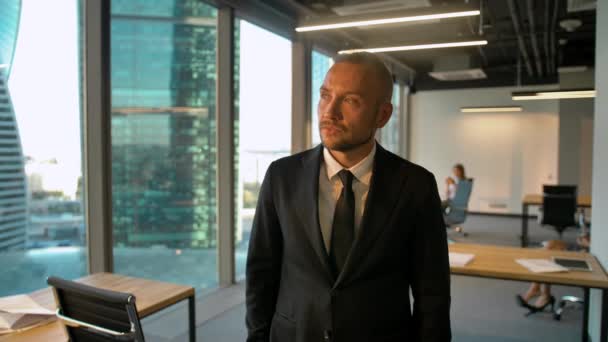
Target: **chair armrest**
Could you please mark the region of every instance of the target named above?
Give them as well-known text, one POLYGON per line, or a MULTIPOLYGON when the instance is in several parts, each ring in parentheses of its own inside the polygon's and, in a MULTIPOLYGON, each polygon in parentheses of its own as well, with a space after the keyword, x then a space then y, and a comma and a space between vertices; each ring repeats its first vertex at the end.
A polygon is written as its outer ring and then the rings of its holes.
POLYGON ((115 330, 108 329, 95 325, 82 321, 66 316, 62 314, 61 309, 57 309, 56 316, 67 325, 71 327, 84 327, 103 333, 115 336, 124 337, 128 337, 133 335, 135 330, 133 324, 131 324, 131 331, 127 333, 115 331, 115 330))

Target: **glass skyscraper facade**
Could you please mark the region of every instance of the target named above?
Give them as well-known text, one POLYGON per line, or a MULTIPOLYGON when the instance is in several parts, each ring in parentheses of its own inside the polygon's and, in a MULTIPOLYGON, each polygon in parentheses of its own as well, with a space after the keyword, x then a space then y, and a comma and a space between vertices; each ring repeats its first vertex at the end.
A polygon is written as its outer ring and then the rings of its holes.
POLYGON ((21 4, 20 0, 4 0, 0 14, 0 252, 15 249, 24 249, 26 240, 27 214, 26 180, 24 169, 24 158, 13 106, 8 86, 8 82, 17 38, 21 4))
MULTIPOLYGON (((111 23, 112 143, 112 192, 113 224, 116 272, 138 275, 139 270, 131 267, 125 250, 146 252, 145 249, 175 250, 176 255, 186 252, 193 253, 210 264, 215 264, 217 239, 216 214, 217 210, 216 195, 216 122, 215 118, 217 9, 196 0, 113 0, 111 23)), ((189 281, 198 287, 213 286, 217 281, 217 272, 214 266, 200 279, 189 281)), ((146 270, 145 276, 165 279, 167 269, 146 270)), ((175 259, 176 267, 179 268, 179 259, 175 259)))

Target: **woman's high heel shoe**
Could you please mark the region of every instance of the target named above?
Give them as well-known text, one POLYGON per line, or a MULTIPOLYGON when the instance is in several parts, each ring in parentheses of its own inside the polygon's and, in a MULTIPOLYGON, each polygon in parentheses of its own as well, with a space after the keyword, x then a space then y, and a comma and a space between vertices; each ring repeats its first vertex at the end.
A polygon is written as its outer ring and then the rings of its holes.
POLYGON ((529 308, 530 306, 527 302, 520 294, 516 295, 516 300, 518 304, 520 307, 529 308))
POLYGON ((548 302, 547 302, 543 305, 539 307, 531 305, 527 303, 525 303, 524 307, 525 307, 529 310, 525 315, 526 317, 538 312, 544 311, 545 308, 550 305, 552 313, 554 311, 555 301, 555 297, 551 296, 548 302))

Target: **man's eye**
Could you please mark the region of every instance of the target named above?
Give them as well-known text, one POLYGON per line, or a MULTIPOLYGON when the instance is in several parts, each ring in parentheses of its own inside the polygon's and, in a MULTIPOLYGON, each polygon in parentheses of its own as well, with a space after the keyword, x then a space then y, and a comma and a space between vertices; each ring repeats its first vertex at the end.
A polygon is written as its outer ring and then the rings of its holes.
POLYGON ((357 105, 358 103, 358 101, 357 100, 353 98, 347 97, 345 100, 346 103, 353 105, 357 105))
POLYGON ((322 99, 326 100, 329 99, 330 95, 329 97, 329 94, 325 93, 323 93, 320 95, 322 99))

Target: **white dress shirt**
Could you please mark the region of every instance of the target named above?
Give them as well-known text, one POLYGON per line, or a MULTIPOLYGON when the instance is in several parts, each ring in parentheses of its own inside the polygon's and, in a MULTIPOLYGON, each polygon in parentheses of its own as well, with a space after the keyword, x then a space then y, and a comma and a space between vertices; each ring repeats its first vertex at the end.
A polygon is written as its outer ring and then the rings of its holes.
MULTIPOLYGON (((333 221, 335 208, 343 187, 341 180, 337 174, 344 168, 339 162, 334 159, 328 149, 323 148, 323 163, 321 163, 319 178, 319 185, 318 206, 320 227, 326 250, 329 253, 330 247, 333 221)), ((376 150, 376 143, 371 151, 363 160, 348 169, 354 176, 352 185, 355 201, 355 237, 358 236, 368 194, 373 168, 373 163, 376 150)))

